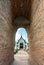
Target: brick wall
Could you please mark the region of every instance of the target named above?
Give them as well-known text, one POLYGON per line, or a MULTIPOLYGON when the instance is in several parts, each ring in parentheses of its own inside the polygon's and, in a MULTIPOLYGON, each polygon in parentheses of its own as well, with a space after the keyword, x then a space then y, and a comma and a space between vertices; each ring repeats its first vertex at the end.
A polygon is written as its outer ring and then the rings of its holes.
POLYGON ((30 50, 31 54, 30 52, 31 56, 32 59, 30 60, 31 64, 32 65, 44 65, 44 0, 33 0, 32 5, 32 10, 31 14, 32 12, 31 16, 31 20, 32 22, 30 26, 30 34, 31 44, 31 48, 30 50))
POLYGON ((12 22, 11 15, 11 8, 10 7, 11 5, 9 0, 0 0, 0 65, 10 65, 10 64, 13 59, 13 28, 11 22, 12 22))

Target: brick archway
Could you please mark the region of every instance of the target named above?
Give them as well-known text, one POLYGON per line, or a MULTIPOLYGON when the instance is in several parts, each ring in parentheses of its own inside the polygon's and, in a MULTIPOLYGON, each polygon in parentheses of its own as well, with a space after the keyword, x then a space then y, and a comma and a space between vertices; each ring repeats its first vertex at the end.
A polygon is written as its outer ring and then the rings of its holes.
POLYGON ((6 0, 8 1, 4 0, 0 0, 0 65, 10 65, 13 60, 13 44, 11 43, 14 43, 14 39, 13 35, 14 37, 14 33, 16 29, 16 28, 13 27, 14 21, 15 18, 16 20, 16 17, 22 16, 29 20, 30 24, 31 25, 26 25, 27 31, 28 29, 28 34, 30 42, 30 45, 29 50, 30 48, 29 53, 30 57, 29 58, 30 65, 44 65, 44 0, 36 0, 38 1, 34 0, 33 1, 31 0, 24 0, 26 1, 21 0, 17 1, 19 0, 6 0))

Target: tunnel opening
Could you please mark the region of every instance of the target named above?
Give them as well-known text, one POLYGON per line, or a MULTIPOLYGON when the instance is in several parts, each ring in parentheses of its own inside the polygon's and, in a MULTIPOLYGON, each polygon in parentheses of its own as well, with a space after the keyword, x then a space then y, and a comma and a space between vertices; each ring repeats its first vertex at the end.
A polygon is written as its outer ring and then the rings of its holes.
POLYGON ((15 39, 15 49, 19 49, 20 50, 21 49, 28 50, 28 37, 26 29, 21 27, 22 28, 18 28, 16 32, 15 39))
POLYGON ((15 58, 18 61, 18 60, 24 59, 24 63, 23 60, 22 61, 19 61, 19 63, 22 63, 23 62, 24 65, 28 65, 28 59, 29 59, 28 51, 29 51, 29 41, 28 41, 28 28, 25 26, 29 24, 29 21, 26 18, 23 17, 19 17, 15 19, 15 21, 14 20, 15 36, 14 36, 14 62, 13 62, 13 65, 15 63, 17 64, 17 62, 15 61, 15 58), (27 56, 27 59, 26 59, 27 56), (27 60, 27 61, 26 60, 27 60))

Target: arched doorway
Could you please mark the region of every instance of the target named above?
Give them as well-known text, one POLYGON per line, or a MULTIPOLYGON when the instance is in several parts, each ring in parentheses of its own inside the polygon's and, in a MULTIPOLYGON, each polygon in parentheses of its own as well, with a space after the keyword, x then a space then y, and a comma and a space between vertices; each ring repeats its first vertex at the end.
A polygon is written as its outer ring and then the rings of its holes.
POLYGON ((21 49, 28 50, 28 36, 27 32, 25 28, 21 27, 22 28, 18 28, 16 33, 15 40, 15 48, 19 49, 23 48, 21 49))
POLYGON ((23 43, 20 43, 20 49, 23 49, 23 43))

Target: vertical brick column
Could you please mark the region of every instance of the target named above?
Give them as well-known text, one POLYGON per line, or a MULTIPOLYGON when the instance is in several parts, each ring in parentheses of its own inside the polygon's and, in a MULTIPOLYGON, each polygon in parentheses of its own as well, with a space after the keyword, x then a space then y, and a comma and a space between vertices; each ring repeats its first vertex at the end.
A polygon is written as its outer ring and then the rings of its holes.
POLYGON ((32 60, 31 58, 30 63, 32 65, 44 65, 44 0, 33 0, 32 5, 32 13, 31 20, 32 22, 30 26, 30 31, 31 45, 31 49, 30 47, 31 52, 31 56, 32 60))
POLYGON ((0 0, 0 65, 10 65, 11 61, 12 63, 13 57, 13 28, 11 22, 12 22, 11 13, 11 5, 9 0, 0 0))

